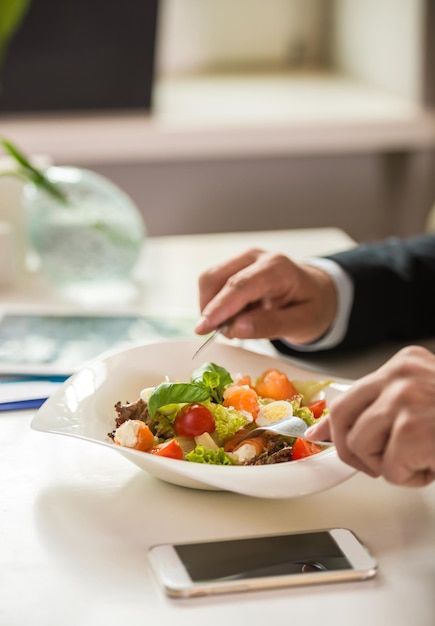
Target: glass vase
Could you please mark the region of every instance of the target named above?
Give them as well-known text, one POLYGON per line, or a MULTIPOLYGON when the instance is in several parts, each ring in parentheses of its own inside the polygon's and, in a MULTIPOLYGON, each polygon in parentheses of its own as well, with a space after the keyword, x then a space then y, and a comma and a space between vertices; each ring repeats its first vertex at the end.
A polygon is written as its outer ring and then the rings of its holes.
POLYGON ((23 199, 29 243, 39 259, 42 272, 54 283, 65 286, 77 284, 93 286, 131 280, 132 274, 138 260, 146 235, 145 223, 139 211, 128 195, 108 179, 89 170, 73 167, 58 166, 50 167, 44 172, 49 181, 57 187, 66 198, 64 202, 33 183, 26 183, 23 189, 23 199))

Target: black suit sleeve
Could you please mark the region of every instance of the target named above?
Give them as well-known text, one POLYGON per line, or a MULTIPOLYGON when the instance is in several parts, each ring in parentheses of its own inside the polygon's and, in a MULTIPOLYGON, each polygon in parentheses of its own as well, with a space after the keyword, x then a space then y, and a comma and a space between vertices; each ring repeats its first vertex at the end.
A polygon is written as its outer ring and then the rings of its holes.
MULTIPOLYGON (((354 300, 346 336, 338 348, 352 348, 371 345, 384 340, 412 341, 435 336, 435 235, 427 235, 406 239, 391 238, 385 241, 361 245, 354 249, 328 256, 337 263, 352 277, 354 285, 354 300)), ((274 343, 279 350, 289 352, 280 341, 274 343)))

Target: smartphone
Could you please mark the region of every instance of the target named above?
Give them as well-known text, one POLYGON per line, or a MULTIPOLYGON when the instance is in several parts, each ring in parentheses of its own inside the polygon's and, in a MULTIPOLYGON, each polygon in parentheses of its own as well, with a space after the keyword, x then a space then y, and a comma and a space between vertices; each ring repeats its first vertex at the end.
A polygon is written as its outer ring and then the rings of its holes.
POLYGON ((361 580, 372 578, 377 573, 377 562, 353 532, 343 528, 335 528, 299 533, 248 537, 206 542, 155 545, 150 548, 149 557, 154 573, 168 595, 176 597, 196 596, 229 592, 267 589, 278 587, 361 580))

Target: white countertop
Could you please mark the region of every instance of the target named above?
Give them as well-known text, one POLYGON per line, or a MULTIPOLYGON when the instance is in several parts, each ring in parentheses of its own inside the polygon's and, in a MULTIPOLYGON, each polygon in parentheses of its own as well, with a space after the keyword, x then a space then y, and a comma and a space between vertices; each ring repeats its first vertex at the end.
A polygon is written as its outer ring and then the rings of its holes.
MULTIPOLYGON (((397 626, 433 626, 435 619, 435 483, 424 489, 399 488, 359 474, 327 492, 292 500, 262 500, 229 493, 194 490, 173 486, 149 476, 112 449, 65 437, 30 430, 33 411, 1 413, 0 496, 0 624, 7 626, 93 626, 97 623, 106 626, 176 623, 180 625, 238 623, 259 626, 273 619, 292 624, 320 623, 332 626, 357 626, 393 624, 397 626), (379 574, 374 580, 313 587, 237 594, 191 600, 171 600, 164 596, 152 575, 146 556, 150 544, 322 528, 332 526, 349 527, 366 543, 379 562, 379 574)), ((304 256, 308 248, 313 255, 349 247, 353 242, 339 230, 315 231, 157 238, 150 241, 140 272, 143 282, 142 310, 153 311, 155 297, 162 296, 158 305, 170 314, 171 298, 162 295, 168 290, 179 299, 184 294, 192 315, 196 309, 195 291, 198 271, 252 244, 304 256)), ((5 295, 2 301, 25 307, 35 299, 36 285, 25 288, 5 295)), ((323 365, 326 371, 335 364, 332 359, 323 365)), ((54 294, 50 303, 59 302, 54 294)))

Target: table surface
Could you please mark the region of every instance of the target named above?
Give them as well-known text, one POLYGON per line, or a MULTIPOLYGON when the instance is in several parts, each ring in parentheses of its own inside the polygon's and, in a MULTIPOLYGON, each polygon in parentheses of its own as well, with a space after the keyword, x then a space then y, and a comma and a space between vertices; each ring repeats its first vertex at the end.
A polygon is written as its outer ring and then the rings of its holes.
MULTIPOLYGON (((193 624, 247 623, 257 626, 273 618, 296 624, 318 623, 337 626, 360 625, 433 626, 435 620, 435 484, 423 489, 405 489, 359 474, 327 492, 290 500, 263 500, 230 493, 195 490, 167 484, 146 474, 112 449, 74 439, 30 430, 33 411, 1 413, 0 498, 0 625, 76 626, 160 623, 193 624), (153 578, 147 558, 147 549, 153 544, 335 527, 349 527, 362 539, 379 561, 379 574, 374 580, 302 588, 243 593, 188 600, 167 599, 153 578)), ((186 305, 179 310, 197 316, 197 276, 201 270, 253 245, 290 254, 298 258, 347 248, 354 244, 343 232, 334 229, 153 238, 147 242, 137 275, 138 293, 126 306, 130 310, 174 312, 174 298, 186 305)), ((36 279, 2 296, 2 302, 24 308, 35 303, 36 295, 46 288, 44 300, 54 306, 67 306, 64 300, 36 279)), ((327 373, 347 368, 347 375, 357 375, 370 368, 383 355, 376 351, 339 360, 332 358, 310 362, 327 373)), ((247 346, 267 350, 265 342, 247 346)), ((85 304, 75 303, 77 311, 85 304)))

